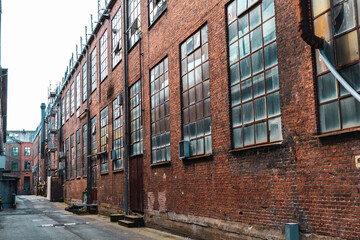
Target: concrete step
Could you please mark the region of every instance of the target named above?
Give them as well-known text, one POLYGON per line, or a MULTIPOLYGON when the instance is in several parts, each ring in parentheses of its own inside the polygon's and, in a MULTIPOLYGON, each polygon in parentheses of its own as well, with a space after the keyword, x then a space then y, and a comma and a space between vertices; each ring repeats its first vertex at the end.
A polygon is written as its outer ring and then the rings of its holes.
POLYGON ((137 227, 136 223, 135 223, 131 221, 124 220, 120 220, 119 219, 118 224, 126 227, 131 228, 137 227))
POLYGON ((121 225, 129 227, 141 227, 145 226, 145 224, 142 216, 130 215, 123 215, 124 219, 118 221, 120 225, 121 225), (131 226, 126 226, 130 223, 132 223, 131 226))
POLYGON ((110 217, 110 221, 113 222, 118 222, 120 220, 124 220, 124 214, 111 214, 110 217))

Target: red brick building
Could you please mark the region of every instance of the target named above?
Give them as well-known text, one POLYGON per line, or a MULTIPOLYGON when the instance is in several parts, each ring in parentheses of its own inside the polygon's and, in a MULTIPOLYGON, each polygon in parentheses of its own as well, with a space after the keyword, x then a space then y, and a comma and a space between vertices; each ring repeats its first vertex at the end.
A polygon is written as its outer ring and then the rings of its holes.
MULTIPOLYGON (((46 118, 50 118, 55 127, 52 136, 59 141, 52 167, 64 181, 64 199, 69 203, 89 202, 98 204, 101 213, 128 211, 144 213, 147 224, 203 239, 242 238, 276 239, 284 237, 284 224, 290 222, 298 222, 303 239, 315 239, 323 236, 357 240, 360 234, 359 183, 359 148, 360 104, 343 89, 324 65, 317 52, 303 41, 298 34, 297 0, 258 0, 138 1, 134 0, 118 1, 112 0, 101 14, 98 23, 89 36, 79 58, 70 60, 70 67, 57 91, 46 118)), ((334 2, 312 0, 306 7, 316 33, 331 43, 332 62, 355 89, 359 90, 359 17, 360 2, 355 0, 334 2)))
POLYGON ((19 177, 17 189, 17 194, 33 194, 33 178, 32 174, 33 158, 33 148, 32 140, 34 131, 7 131, 7 139, 5 145, 6 169, 11 171, 10 175, 19 177))

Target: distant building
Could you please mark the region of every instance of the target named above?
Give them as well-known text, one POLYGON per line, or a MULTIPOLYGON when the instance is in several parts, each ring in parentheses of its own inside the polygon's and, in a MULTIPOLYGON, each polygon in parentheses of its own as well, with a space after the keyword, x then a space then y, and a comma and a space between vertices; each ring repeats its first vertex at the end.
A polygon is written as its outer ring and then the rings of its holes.
POLYGON ((33 194, 33 184, 32 167, 34 162, 33 157, 33 146, 32 141, 35 131, 7 131, 7 138, 5 146, 6 170, 12 171, 7 175, 15 176, 19 177, 19 180, 17 190, 18 194, 33 194))

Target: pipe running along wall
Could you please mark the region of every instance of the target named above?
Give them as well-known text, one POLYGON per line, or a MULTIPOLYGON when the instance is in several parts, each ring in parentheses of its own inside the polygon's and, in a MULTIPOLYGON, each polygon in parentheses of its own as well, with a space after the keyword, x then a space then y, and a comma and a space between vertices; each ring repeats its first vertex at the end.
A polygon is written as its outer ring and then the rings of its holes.
POLYGON ((302 39, 309 45, 314 48, 319 50, 321 58, 322 58, 325 64, 341 85, 360 103, 360 96, 357 91, 352 88, 347 82, 339 73, 335 68, 326 55, 326 51, 329 46, 325 40, 325 39, 319 37, 314 34, 310 27, 310 18, 309 11, 310 13, 309 4, 309 0, 298 0, 298 9, 297 7, 298 15, 298 31, 302 39))

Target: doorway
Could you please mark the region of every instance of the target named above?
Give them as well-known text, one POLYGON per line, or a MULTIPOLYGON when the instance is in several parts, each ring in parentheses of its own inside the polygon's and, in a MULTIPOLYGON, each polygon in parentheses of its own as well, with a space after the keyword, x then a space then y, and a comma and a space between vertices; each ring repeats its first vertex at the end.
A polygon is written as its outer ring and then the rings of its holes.
POLYGON ((130 194, 130 207, 132 211, 137 212, 144 212, 143 201, 144 201, 143 184, 143 158, 142 156, 138 156, 136 157, 130 158, 129 170, 130 194))

